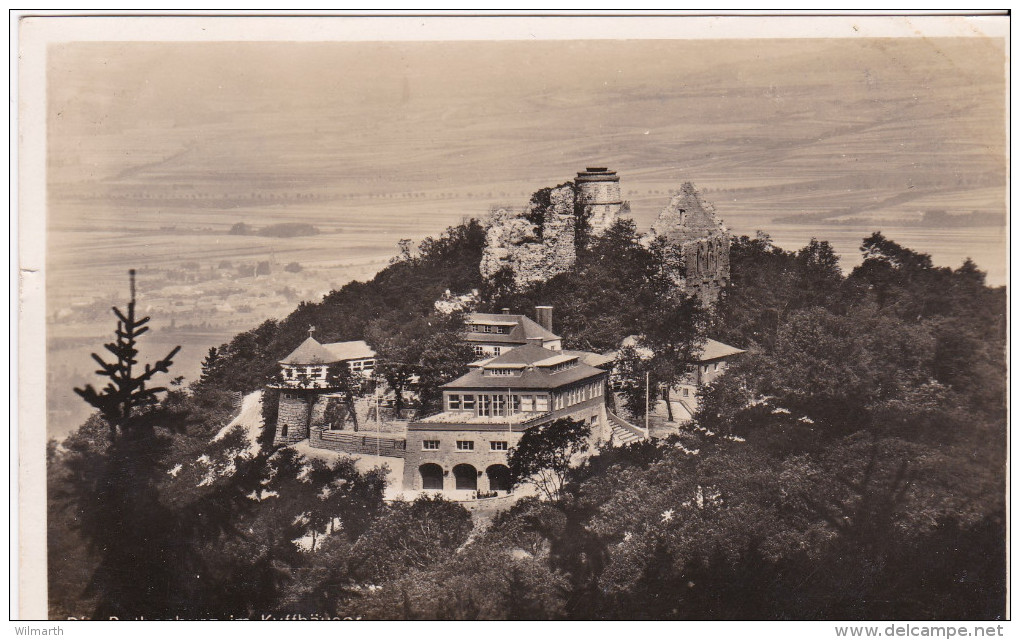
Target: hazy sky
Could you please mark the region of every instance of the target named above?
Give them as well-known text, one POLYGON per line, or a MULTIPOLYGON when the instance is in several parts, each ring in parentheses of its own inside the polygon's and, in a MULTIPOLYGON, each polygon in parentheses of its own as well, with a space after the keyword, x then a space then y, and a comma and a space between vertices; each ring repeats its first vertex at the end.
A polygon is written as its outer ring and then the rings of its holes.
MULTIPOLYGON (((117 155, 104 161, 127 166, 149 153, 202 144, 205 136, 214 135, 221 152, 244 151, 263 133, 265 157, 232 157, 246 167, 264 162, 268 171, 282 154, 300 163, 290 147, 317 133, 373 148, 382 155, 417 149, 433 151, 459 143, 470 157, 470 140, 510 144, 591 138, 600 153, 616 158, 620 146, 638 153, 647 144, 653 163, 663 161, 655 147, 674 141, 677 125, 689 124, 707 145, 717 134, 766 136, 772 120, 782 128, 784 118, 829 118, 834 125, 874 117, 895 117, 905 98, 922 117, 945 118, 940 139, 973 141, 999 153, 1003 143, 1002 101, 987 119, 971 122, 957 116, 973 108, 974 90, 1004 92, 1002 43, 987 39, 937 40, 919 38, 894 40, 634 41, 301 44, 293 43, 107 43, 56 45, 50 49, 49 98, 50 147, 54 154, 117 155), (274 139, 277 132, 297 134, 295 139, 274 139)), ((354 162, 363 149, 332 148, 333 160, 354 162)))

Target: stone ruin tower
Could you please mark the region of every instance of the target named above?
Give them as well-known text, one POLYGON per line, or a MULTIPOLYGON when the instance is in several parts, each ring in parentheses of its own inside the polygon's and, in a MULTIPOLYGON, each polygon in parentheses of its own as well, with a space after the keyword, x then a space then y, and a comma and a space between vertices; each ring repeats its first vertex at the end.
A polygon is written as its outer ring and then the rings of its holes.
POLYGON ((620 187, 620 179, 616 172, 603 167, 588 167, 586 171, 578 172, 575 182, 575 202, 577 216, 588 224, 588 233, 594 236, 602 235, 619 217, 623 204, 620 187))
POLYGON ((574 182, 568 182, 553 188, 541 190, 534 195, 526 210, 520 215, 503 209, 495 213, 487 233, 486 246, 479 269, 485 279, 492 279, 500 270, 509 269, 517 286, 525 286, 538 281, 547 279, 570 268, 576 259, 577 244, 589 238, 599 236, 616 222, 623 207, 618 174, 603 167, 590 167, 585 171, 579 172, 574 182))
MULTIPOLYGON (((480 266, 481 275, 490 282, 501 270, 510 270, 516 286, 524 287, 568 270, 576 260, 578 245, 602 234, 618 220, 624 208, 618 174, 603 167, 589 167, 578 173, 574 181, 536 192, 527 208, 521 213, 504 210, 495 212, 487 231, 486 244, 480 266)), ((692 184, 687 181, 670 201, 653 224, 648 240, 658 235, 678 249, 684 265, 683 273, 676 280, 675 285, 687 294, 697 296, 706 307, 714 305, 730 278, 729 263, 730 235, 711 204, 704 202, 692 184)))
POLYGON ((508 269, 512 272, 515 284, 520 287, 549 278, 570 268, 576 260, 577 246, 588 238, 598 236, 615 223, 623 207, 617 173, 601 167, 594 167, 578 173, 576 180, 536 192, 525 211, 520 214, 505 210, 495 212, 487 232, 486 245, 480 265, 482 276, 489 281, 501 270, 508 269))
POLYGON ((730 276, 729 254, 730 234, 710 203, 704 202, 692 184, 688 182, 683 184, 679 194, 673 196, 651 227, 652 234, 665 238, 671 245, 679 247, 684 265, 684 273, 681 281, 676 284, 688 294, 697 296, 706 307, 716 303, 723 288, 728 284, 730 276))

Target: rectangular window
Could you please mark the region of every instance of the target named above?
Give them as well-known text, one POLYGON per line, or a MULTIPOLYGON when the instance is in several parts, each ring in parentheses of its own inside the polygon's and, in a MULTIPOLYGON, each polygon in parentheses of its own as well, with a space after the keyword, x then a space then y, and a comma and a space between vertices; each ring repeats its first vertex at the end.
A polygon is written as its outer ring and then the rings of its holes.
POLYGON ((480 357, 485 355, 485 353, 484 348, 480 345, 474 345, 473 348, 475 355, 480 357))
POLYGON ((521 411, 521 397, 518 395, 510 395, 510 413, 517 413, 521 411))
POLYGON ((448 400, 448 411, 459 411, 461 407, 461 396, 458 394, 450 394, 447 396, 448 400))
POLYGON ((478 416, 488 416, 492 415, 492 409, 491 396, 485 395, 478 395, 478 416))
POLYGON ((536 406, 535 410, 539 412, 544 412, 549 411, 549 399, 548 395, 540 395, 536 397, 536 406))
POLYGON ((422 450, 438 450, 440 447, 440 440, 422 440, 422 450))
POLYGON ((534 411, 534 397, 530 395, 520 396, 520 409, 525 412, 530 412, 534 411))
POLYGON ((517 375, 519 370, 516 370, 512 368, 494 368, 490 369, 486 369, 485 371, 489 376, 506 377, 513 376, 517 375))
POLYGON ((462 399, 462 408, 467 411, 475 411, 475 395, 464 395, 462 399))
POLYGON ((506 415, 506 397, 501 395, 492 396, 492 408, 493 406, 492 415, 495 416, 502 416, 506 415))
POLYGON ((502 348, 498 346, 494 347, 493 348, 493 353, 495 356, 499 356, 501 354, 502 348))
POLYGON ((688 388, 684 388, 683 391, 683 397, 689 397, 689 390, 688 388))
POLYGON ((463 451, 474 451, 474 441, 467 441, 457 440, 457 449, 463 451))
POLYGON ((490 450, 495 451, 508 451, 508 441, 490 441, 490 450))

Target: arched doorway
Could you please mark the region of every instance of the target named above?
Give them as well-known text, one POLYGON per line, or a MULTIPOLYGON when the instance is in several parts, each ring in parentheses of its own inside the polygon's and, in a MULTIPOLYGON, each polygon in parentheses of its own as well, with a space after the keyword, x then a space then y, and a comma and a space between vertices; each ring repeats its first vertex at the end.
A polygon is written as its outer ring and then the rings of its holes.
POLYGON ((419 470, 421 477, 422 489, 429 490, 443 490, 443 470, 439 465, 432 463, 427 463, 420 466, 419 470))
POLYGON ((455 477, 455 488, 459 490, 477 490, 477 471, 471 464, 458 464, 452 469, 455 477))
POLYGON ((487 468, 486 473, 488 478, 490 491, 505 491, 509 492, 511 488, 510 477, 510 473, 507 466, 500 464, 494 464, 487 468))

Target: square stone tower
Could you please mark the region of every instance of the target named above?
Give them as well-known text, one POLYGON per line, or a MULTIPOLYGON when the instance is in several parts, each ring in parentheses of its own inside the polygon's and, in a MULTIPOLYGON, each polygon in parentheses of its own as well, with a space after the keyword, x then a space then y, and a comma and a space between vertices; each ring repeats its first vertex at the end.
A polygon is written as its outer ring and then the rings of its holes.
POLYGON ((575 178, 576 192, 576 212, 579 218, 587 222, 590 235, 598 236, 605 232, 619 217, 623 203, 621 196, 620 179, 616 172, 603 167, 588 167, 585 171, 579 172, 575 178))

